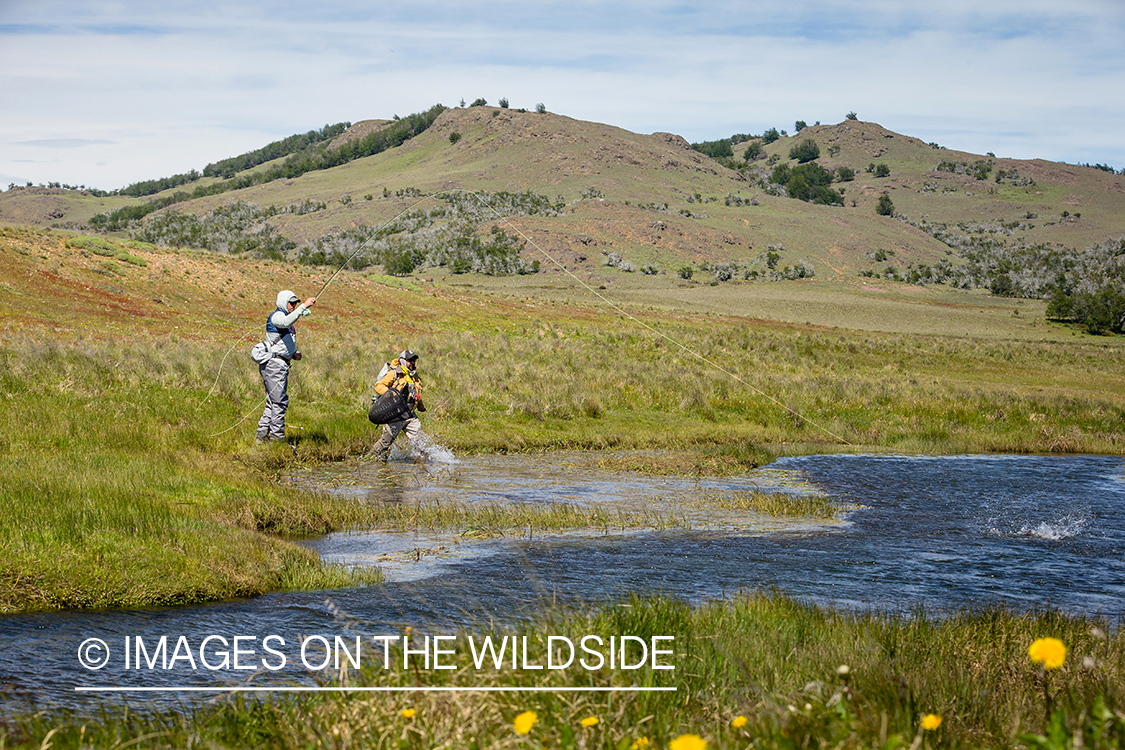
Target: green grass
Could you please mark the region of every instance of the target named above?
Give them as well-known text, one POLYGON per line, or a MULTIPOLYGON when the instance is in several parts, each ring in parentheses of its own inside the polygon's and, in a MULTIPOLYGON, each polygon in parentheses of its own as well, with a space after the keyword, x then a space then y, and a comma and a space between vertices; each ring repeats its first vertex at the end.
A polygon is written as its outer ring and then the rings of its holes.
POLYGON ((97 717, 47 711, 15 718, 3 726, 5 747, 38 747, 49 738, 53 747, 103 747, 131 738, 140 747, 320 747, 629 748, 644 737, 652 748, 665 748, 683 734, 699 735, 712 748, 871 748, 944 747, 948 748, 1083 747, 1101 750, 1125 745, 1125 634, 1100 621, 1048 612, 1021 614, 992 610, 937 617, 918 611, 907 617, 825 611, 778 595, 748 594, 694 608, 664 598, 638 599, 592 611, 547 611, 510 626, 468 628, 452 643, 451 670, 402 668, 401 651, 392 650, 390 668, 373 659, 360 670, 323 677, 321 684, 357 686, 580 687, 670 686, 675 692, 624 693, 558 692, 325 693, 256 699, 233 698, 180 711, 131 712, 109 709, 97 717), (546 636, 564 636, 577 645, 587 635, 639 637, 674 636, 657 644, 673 653, 656 660, 675 669, 587 669, 576 663, 561 670, 475 668, 466 641, 490 635, 528 636, 528 663, 544 665, 546 636), (1039 637, 1060 638, 1070 651, 1063 667, 1047 673, 1029 661, 1028 646, 1039 637), (524 711, 535 711, 537 720, 525 737, 515 734, 512 721, 524 711), (919 720, 927 713, 942 717, 940 729, 923 734, 919 720), (1054 742, 1033 739, 1051 734, 1054 723, 1054 742))

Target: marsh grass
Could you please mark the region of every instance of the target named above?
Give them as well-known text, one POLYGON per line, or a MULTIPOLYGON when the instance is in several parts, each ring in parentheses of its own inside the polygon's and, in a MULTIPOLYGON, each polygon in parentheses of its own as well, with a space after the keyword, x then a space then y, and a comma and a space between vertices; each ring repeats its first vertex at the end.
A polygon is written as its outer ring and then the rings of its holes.
POLYGON ((582 506, 570 503, 553 503, 549 504, 440 501, 429 501, 416 503, 380 503, 373 513, 373 519, 378 528, 396 531, 419 530, 450 531, 467 536, 482 538, 510 536, 525 536, 559 530, 588 530, 665 529, 682 527, 685 523, 682 517, 664 508, 617 508, 596 504, 582 506))
POLYGON ((728 494, 713 494, 705 496, 700 502, 704 506, 711 506, 723 509, 749 510, 775 517, 806 517, 822 519, 838 518, 840 507, 829 498, 821 495, 794 494, 778 492, 770 493, 759 491, 739 491, 728 494))
POLYGON ((323 683, 348 686, 575 687, 675 686, 675 693, 328 693, 225 701, 176 712, 135 714, 111 710, 96 718, 50 713, 22 717, 5 725, 5 746, 40 746, 49 732, 54 747, 107 746, 131 736, 142 747, 327 747, 628 748, 642 736, 660 748, 681 734, 698 734, 714 748, 907 748, 921 734, 920 718, 929 712, 943 717, 940 733, 928 736, 928 746, 987 748, 1025 747, 1025 736, 1048 732, 1038 671, 1026 654, 1031 641, 1048 634, 1064 641, 1071 651, 1065 666, 1051 675, 1061 716, 1062 747, 1120 748, 1125 739, 1125 636, 1102 621, 1047 612, 1021 614, 993 610, 935 616, 919 611, 908 617, 828 611, 778 595, 748 594, 694 608, 665 598, 638 599, 589 611, 549 610, 504 627, 473 627, 461 633, 453 670, 403 669, 395 651, 389 670, 379 660, 334 676, 323 683), (542 664, 547 635, 566 636, 576 643, 585 635, 674 636, 672 670, 548 669, 474 668, 463 639, 487 634, 529 636, 531 663, 542 664), (513 732, 513 718, 527 710, 536 711, 537 721, 525 737, 513 732), (583 718, 597 717, 597 725, 583 727, 583 718))

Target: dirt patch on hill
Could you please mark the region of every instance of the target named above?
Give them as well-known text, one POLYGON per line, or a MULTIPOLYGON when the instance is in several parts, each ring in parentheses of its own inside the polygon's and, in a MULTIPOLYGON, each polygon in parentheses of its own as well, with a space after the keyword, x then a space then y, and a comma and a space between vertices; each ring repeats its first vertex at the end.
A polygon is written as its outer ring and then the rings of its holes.
POLYGON ((370 120, 363 120, 353 124, 343 133, 335 138, 329 143, 328 148, 333 149, 361 140, 371 134, 383 129, 393 121, 387 120, 381 120, 374 119, 370 120))

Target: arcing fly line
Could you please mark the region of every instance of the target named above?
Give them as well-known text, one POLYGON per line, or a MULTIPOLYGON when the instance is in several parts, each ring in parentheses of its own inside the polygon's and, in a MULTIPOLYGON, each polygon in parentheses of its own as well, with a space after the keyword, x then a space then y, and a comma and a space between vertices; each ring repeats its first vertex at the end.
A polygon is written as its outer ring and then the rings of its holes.
POLYGON ((843 443, 850 446, 851 442, 752 385, 735 373, 728 370, 699 352, 693 350, 659 330, 632 315, 600 293, 560 263, 493 207, 489 205, 474 191, 470 191, 488 209, 494 213, 498 219, 513 230, 553 264, 584 288, 619 314, 658 336, 709 366, 725 374, 765 399, 843 443))
MULTIPOLYGON (((373 236, 359 245, 324 283, 317 294, 318 298, 342 270, 384 229, 423 202, 435 197, 456 192, 472 194, 484 208, 492 212, 500 222, 506 225, 560 270, 620 315, 647 330, 710 367, 726 375, 766 400, 846 445, 853 445, 848 440, 751 384, 734 372, 730 371, 701 353, 688 347, 684 344, 636 317, 600 293, 559 262, 507 218, 501 214, 476 191, 464 189, 452 189, 428 194, 423 196, 379 227, 373 236)), ((212 436, 216 436, 232 430, 251 416, 254 409, 232 426, 212 436)), ((240 342, 236 342, 227 352, 220 364, 220 373, 227 357, 240 342)), ((212 395, 218 383, 218 374, 215 383, 204 402, 212 395)), ((261 407, 265 399, 254 408, 261 407)))

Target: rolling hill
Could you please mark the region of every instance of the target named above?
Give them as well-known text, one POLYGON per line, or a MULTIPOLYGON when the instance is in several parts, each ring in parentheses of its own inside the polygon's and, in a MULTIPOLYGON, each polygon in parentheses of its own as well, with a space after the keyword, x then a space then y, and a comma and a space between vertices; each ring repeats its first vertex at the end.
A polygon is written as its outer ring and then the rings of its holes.
MULTIPOLYGON (((1097 169, 1035 160, 1017 160, 953 151, 858 120, 810 127, 760 146, 758 158, 748 163, 740 157, 749 143, 734 143, 735 159, 715 160, 696 151, 681 137, 666 133, 646 135, 558 115, 479 106, 444 110, 426 130, 395 147, 333 167, 175 203, 129 226, 134 233, 163 214, 199 217, 205 223, 214 211, 250 203, 240 226, 223 231, 278 238, 270 246, 225 239, 216 245, 226 250, 267 247, 294 259, 349 231, 356 233, 345 249, 379 236, 436 233, 438 227, 459 221, 486 239, 493 226, 521 237, 520 252, 528 260, 548 258, 539 271, 628 272, 725 280, 810 277, 848 279, 863 277, 988 287, 1011 254, 1081 253, 1094 244, 1118 241, 1125 232, 1125 176, 1097 169), (790 198, 770 178, 777 165, 798 165, 789 155, 795 146, 811 139, 821 155, 813 161, 834 175, 839 205, 819 205, 790 198), (546 198, 554 211, 499 209, 489 195, 525 192, 546 198), (477 201, 479 210, 454 214, 437 193, 453 191, 477 201), (390 221, 405 214, 429 214, 409 231, 390 221), (879 215, 875 209, 884 194, 893 202, 893 215, 879 215), (840 182, 841 170, 855 175, 840 182)), ((94 215, 171 197, 174 190, 146 198, 89 195, 78 190, 15 188, 0 194, 0 222, 85 230, 94 215)), ((392 125, 394 121, 364 120, 327 144, 326 150, 343 148, 392 125)), ((1030 270, 1031 280, 1015 277, 1023 296, 1041 296, 1056 272, 1054 266, 1030 270)), ((151 232, 141 238, 179 245, 182 235, 151 232)), ((425 258, 415 237, 416 269, 443 262, 425 258)), ((1095 265, 1070 270, 1090 277, 1105 273, 1095 265)))

